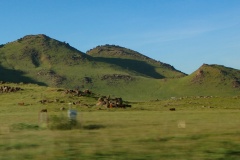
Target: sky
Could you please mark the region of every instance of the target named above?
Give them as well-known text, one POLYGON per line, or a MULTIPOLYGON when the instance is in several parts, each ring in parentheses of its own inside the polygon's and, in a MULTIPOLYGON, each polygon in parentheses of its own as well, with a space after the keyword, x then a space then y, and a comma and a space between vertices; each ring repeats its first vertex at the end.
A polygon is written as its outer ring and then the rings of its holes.
POLYGON ((240 0, 1 0, 0 7, 0 44, 4 44, 18 39, 26 35, 44 34, 52 38, 69 43, 70 45, 83 52, 93 48, 99 45, 110 44, 118 45, 124 47, 134 50, 156 60, 173 65, 176 69, 185 73, 190 74, 195 71, 203 64, 218 64, 237 69, 240 69, 240 0))

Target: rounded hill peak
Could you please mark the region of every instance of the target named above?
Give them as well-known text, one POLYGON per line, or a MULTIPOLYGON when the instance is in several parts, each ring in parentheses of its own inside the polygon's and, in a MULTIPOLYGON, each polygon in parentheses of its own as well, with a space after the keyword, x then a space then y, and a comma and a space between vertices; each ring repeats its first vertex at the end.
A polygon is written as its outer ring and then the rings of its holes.
POLYGON ((92 56, 95 57, 101 57, 118 58, 135 59, 143 60, 150 59, 152 59, 136 51, 123 47, 116 45, 111 45, 107 44, 105 45, 100 45, 88 51, 87 50, 87 54, 92 56))

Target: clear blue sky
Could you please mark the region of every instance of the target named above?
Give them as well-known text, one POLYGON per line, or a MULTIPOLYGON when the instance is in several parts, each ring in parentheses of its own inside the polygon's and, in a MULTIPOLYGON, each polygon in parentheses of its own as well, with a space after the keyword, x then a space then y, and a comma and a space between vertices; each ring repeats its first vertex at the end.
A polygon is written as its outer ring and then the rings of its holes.
POLYGON ((135 50, 149 57, 172 65, 177 69, 189 74, 198 69, 203 63, 212 64, 219 64, 238 69, 240 69, 240 0, 1 0, 0 7, 0 44, 4 44, 15 40, 30 34, 45 34, 55 39, 68 42, 72 46, 84 52, 98 45, 109 44, 113 44, 118 45, 135 50))

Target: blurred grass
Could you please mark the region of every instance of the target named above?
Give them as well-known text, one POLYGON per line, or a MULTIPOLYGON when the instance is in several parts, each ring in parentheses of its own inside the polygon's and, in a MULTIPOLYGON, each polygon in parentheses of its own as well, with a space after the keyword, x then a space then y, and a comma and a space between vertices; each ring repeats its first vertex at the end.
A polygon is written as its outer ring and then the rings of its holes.
POLYGON ((6 159, 40 159, 44 157, 51 159, 77 159, 81 158, 90 159, 181 159, 238 159, 240 146, 239 143, 239 135, 240 131, 239 126, 240 120, 239 113, 231 111, 181 111, 177 112, 159 111, 117 111, 113 112, 109 111, 101 111, 99 112, 81 112, 78 118, 82 125, 89 126, 85 128, 62 131, 53 130, 23 131, 5 133, 1 133, 0 151, 6 159), (186 128, 178 128, 178 122, 184 120, 186 124, 186 128))
POLYGON ((227 159, 238 160, 240 157, 240 141, 239 137, 240 131, 240 107, 240 96, 228 97, 174 97, 167 99, 161 99, 153 101, 137 102, 128 102, 133 108, 121 109, 108 109, 102 106, 95 106, 98 98, 92 97, 74 97, 64 94, 56 88, 41 87, 29 84, 25 85, 20 85, 24 90, 14 93, 0 94, 1 101, 0 106, 0 159, 7 160, 32 159, 108 159, 140 159, 167 160, 171 159, 182 160, 190 159, 197 160, 223 160, 227 159), (59 107, 71 108, 78 111, 77 121, 80 126, 69 130, 64 130, 44 128, 40 126, 38 130, 34 127, 39 126, 39 111, 44 108, 48 109, 48 117, 54 116, 63 117, 59 122, 67 120, 67 110, 60 111, 59 107), (42 99, 46 99, 51 101, 58 98, 60 102, 54 102, 42 104, 38 102, 42 99), (82 104, 69 106, 69 102, 80 101, 82 104), (24 102, 25 106, 19 106, 17 102, 24 102), (168 111, 174 107, 177 111, 168 111))

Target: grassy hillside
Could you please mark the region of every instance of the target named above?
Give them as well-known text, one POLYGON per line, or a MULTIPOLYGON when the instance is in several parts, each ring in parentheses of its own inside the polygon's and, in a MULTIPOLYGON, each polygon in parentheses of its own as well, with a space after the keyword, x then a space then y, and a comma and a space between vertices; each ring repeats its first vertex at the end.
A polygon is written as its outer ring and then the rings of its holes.
POLYGON ((109 95, 113 97, 121 97, 127 100, 134 101, 140 101, 162 99, 173 97, 196 96, 238 95, 240 92, 240 83, 239 70, 218 65, 204 65, 189 76, 175 69, 170 65, 160 62, 154 60, 137 52, 120 46, 110 45, 99 46, 90 50, 85 54, 72 47, 67 43, 56 40, 44 35, 29 35, 7 44, 0 46, 0 81, 18 83, 22 82, 54 87, 60 87, 68 89, 81 89, 79 90, 89 89, 98 94, 103 95, 109 95))
POLYGON ((0 63, 2 68, 1 73, 0 79, 4 81, 17 82, 35 82, 40 84, 44 84, 54 86, 61 84, 66 78, 64 75, 60 75, 54 70, 54 66, 57 65, 64 67, 76 64, 80 64, 87 60, 88 56, 77 50, 72 47, 67 43, 58 41, 44 35, 30 35, 19 39, 16 41, 6 44, 0 48, 0 63), (16 74, 11 74, 11 72, 16 72, 16 74), (31 81, 28 80, 31 79, 31 81))
POLYGON ((209 65, 205 64, 202 66, 197 70, 191 74, 187 76, 180 78, 170 79, 166 79, 158 80, 159 82, 156 93, 158 93, 160 97, 168 97, 197 96, 229 96, 238 95, 240 94, 240 90, 239 81, 240 80, 239 73, 240 71, 235 69, 219 65, 209 65))
POLYGON ((152 59, 138 52, 122 47, 114 45, 105 45, 101 46, 98 46, 88 51, 87 50, 87 54, 97 58, 97 60, 114 64, 119 66, 128 70, 131 70, 140 74, 140 75, 147 76, 153 78, 167 78, 180 77, 185 76, 185 74, 177 70, 172 66, 168 64, 152 59))
POLYGON ((61 63, 62 64, 70 65, 78 62, 80 62, 76 60, 83 60, 88 58, 88 56, 72 47, 67 43, 58 41, 58 40, 53 39, 45 35, 29 35, 19 39, 13 42, 6 44, 0 48, 1 54, 1 63, 4 65, 11 67, 11 65, 15 69, 25 69, 25 67, 33 68, 42 67, 50 68, 53 65, 57 63, 58 65, 60 59, 62 60, 61 63), (20 62, 18 63, 16 65, 16 62, 20 62))
POLYGON ((21 82, 28 83, 34 83, 42 85, 69 88, 91 89, 100 94, 106 94, 120 96, 124 96, 135 99, 143 97, 147 94, 146 98, 150 97, 148 89, 154 87, 150 83, 156 78, 175 77, 184 76, 184 74, 176 70, 171 66, 151 59, 139 53, 120 47, 114 47, 110 46, 112 51, 118 52, 119 49, 124 50, 124 53, 129 53, 130 58, 126 56, 118 58, 110 53, 108 53, 108 57, 97 57, 93 55, 83 53, 75 49, 65 42, 61 42, 44 35, 29 35, 7 44, 0 47, 0 65, 1 69, 0 80, 4 81, 17 83, 21 82), (139 90, 142 90, 144 94, 139 95, 139 90), (162 73, 158 72, 160 69, 162 73))
POLYGON ((211 65, 203 64, 200 68, 193 73, 187 77, 183 78, 186 81, 198 90, 202 90, 202 92, 209 92, 209 94, 213 93, 213 92, 224 95, 225 94, 239 94, 240 88, 240 71, 236 69, 231 68, 220 65, 211 65))

